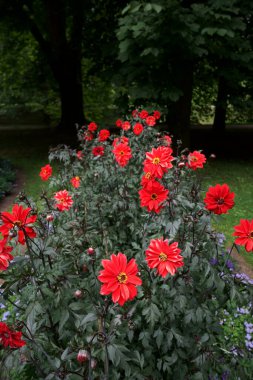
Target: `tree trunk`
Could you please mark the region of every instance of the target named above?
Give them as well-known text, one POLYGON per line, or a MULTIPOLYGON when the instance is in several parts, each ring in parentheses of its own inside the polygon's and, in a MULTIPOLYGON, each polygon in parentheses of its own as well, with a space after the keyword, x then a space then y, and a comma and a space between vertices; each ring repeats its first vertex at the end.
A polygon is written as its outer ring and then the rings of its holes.
POLYGON ((181 71, 176 70, 178 80, 176 84, 179 89, 181 90, 182 94, 177 101, 170 104, 167 122, 168 120, 169 129, 173 134, 175 139, 181 139, 184 146, 189 146, 190 142, 190 123, 191 109, 193 86, 193 62, 186 62, 180 65, 181 71))
POLYGON ((222 75, 219 79, 218 86, 218 91, 216 103, 215 113, 213 125, 213 130, 219 132, 225 132, 226 122, 227 103, 228 97, 228 89, 225 78, 222 75))

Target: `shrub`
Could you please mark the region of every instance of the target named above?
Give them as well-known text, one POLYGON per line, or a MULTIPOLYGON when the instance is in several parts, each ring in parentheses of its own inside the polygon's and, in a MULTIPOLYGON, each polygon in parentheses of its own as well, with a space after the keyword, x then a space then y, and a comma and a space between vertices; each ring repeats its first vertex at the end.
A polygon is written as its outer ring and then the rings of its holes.
MULTIPOLYGON (((181 141, 174 142, 172 154, 170 137, 159 133, 154 125, 160 117, 159 113, 134 112, 127 123, 117 120, 120 135, 112 136, 104 130, 98 131, 94 123, 78 131, 82 150, 76 151, 64 146, 51 151, 49 158, 59 160, 63 166, 50 180, 52 195, 41 194, 46 206, 36 211, 31 200, 22 194, 20 198, 20 206, 15 206, 12 213, 1 213, 3 225, 0 230, 14 248, 15 257, 13 261, 9 258, 2 276, 5 281, 2 287, 2 304, 8 304, 8 300, 15 296, 16 314, 10 327, 22 333, 27 345, 17 350, 4 350, 3 359, 6 367, 16 366, 20 371, 33 364, 36 379, 140 379, 150 380, 175 378, 182 379, 206 379, 223 378, 227 373, 234 379, 239 370, 241 378, 246 378, 238 357, 234 356, 231 367, 231 353, 220 338, 224 328, 220 323, 224 309, 230 310, 231 301, 239 307, 249 303, 251 289, 233 275, 220 246, 221 237, 211 227, 211 212, 205 208, 198 172, 205 163, 205 156, 199 152, 181 151, 181 141), (135 128, 136 123, 142 123, 143 129, 135 128)), ((225 211, 233 206, 231 200, 225 211)), ((206 202, 210 205, 210 196, 206 202)))
POLYGON ((8 160, 0 159, 0 199, 4 197, 6 194, 10 193, 13 186, 13 182, 14 182, 16 177, 16 173, 10 162, 8 160))

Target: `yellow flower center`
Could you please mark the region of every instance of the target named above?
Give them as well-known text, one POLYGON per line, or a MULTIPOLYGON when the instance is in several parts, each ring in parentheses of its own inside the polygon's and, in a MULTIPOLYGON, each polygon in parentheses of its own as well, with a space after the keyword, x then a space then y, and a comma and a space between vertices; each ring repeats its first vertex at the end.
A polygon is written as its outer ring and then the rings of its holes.
POLYGON ((156 165, 160 163, 160 158, 159 157, 155 157, 152 162, 152 163, 156 165))
POLYGON ((149 172, 148 171, 145 175, 146 180, 147 179, 150 179, 151 177, 151 173, 149 172))
POLYGON ((119 154, 122 156, 125 154, 124 151, 120 151, 119 154))
POLYGON ((193 162, 199 161, 197 160, 199 159, 195 156, 191 156, 190 160, 193 162))
POLYGON ((76 181, 79 181, 80 179, 81 178, 77 176, 75 177, 76 181))
POLYGON ((159 255, 159 259, 162 261, 166 261, 167 259, 167 255, 165 253, 161 252, 159 255))
POLYGON ((128 278, 129 277, 125 274, 127 273, 121 272, 117 277, 118 281, 121 283, 125 284, 128 278))
POLYGON ((249 236, 252 240, 253 238, 253 231, 252 231, 249 233, 249 236))
POLYGON ((21 227, 22 226, 22 222, 20 221, 15 221, 13 224, 13 226, 21 227))
POLYGON ((153 200, 156 200, 157 198, 157 194, 153 193, 151 196, 152 201, 153 200))

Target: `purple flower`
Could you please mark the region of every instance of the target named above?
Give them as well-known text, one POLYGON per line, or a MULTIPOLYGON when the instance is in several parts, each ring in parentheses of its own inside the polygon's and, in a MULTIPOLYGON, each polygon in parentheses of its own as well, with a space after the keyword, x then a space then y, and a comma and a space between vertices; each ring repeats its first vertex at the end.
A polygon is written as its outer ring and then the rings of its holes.
POLYGON ((218 259, 214 257, 210 259, 210 264, 213 265, 213 266, 218 264, 218 259))
POLYGON ((226 265, 228 269, 233 270, 234 270, 234 263, 230 260, 229 259, 226 261, 226 265))

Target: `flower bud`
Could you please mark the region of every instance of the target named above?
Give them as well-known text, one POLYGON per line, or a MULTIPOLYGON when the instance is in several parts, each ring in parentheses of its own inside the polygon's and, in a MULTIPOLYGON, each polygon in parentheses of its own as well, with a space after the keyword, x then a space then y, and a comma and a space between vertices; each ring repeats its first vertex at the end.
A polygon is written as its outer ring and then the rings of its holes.
POLYGON ((91 247, 90 246, 87 250, 87 252, 89 255, 93 255, 95 252, 95 250, 91 247))
POLYGON ((49 223, 50 222, 54 220, 54 216, 52 214, 48 214, 46 217, 46 219, 49 223))
POLYGON ((91 364, 91 369, 95 369, 97 365, 97 361, 93 358, 92 357, 90 364, 91 362, 90 366, 91 364))
POLYGON ((212 159, 216 159, 216 155, 215 154, 211 154, 210 157, 212 159))
POLYGON ((79 350, 79 351, 77 355, 77 360, 79 363, 83 363, 87 361, 89 359, 89 355, 87 350, 79 350))
POLYGON ((74 293, 75 298, 79 298, 78 299, 82 297, 83 294, 81 290, 76 290, 74 293))
POLYGON ((185 165, 185 163, 184 162, 180 162, 179 161, 178 166, 180 169, 184 167, 185 165))

